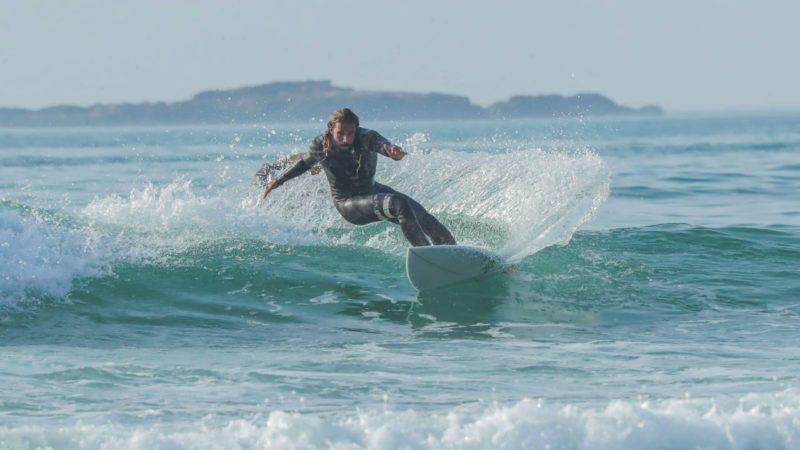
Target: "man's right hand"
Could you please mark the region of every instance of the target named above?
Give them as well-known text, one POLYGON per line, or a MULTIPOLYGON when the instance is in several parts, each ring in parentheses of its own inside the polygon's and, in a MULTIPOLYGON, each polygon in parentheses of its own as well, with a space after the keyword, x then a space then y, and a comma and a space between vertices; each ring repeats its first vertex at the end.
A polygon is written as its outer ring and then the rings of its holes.
POLYGON ((277 187, 277 181, 275 180, 270 180, 266 185, 261 198, 262 200, 266 199, 267 195, 273 190, 277 187))

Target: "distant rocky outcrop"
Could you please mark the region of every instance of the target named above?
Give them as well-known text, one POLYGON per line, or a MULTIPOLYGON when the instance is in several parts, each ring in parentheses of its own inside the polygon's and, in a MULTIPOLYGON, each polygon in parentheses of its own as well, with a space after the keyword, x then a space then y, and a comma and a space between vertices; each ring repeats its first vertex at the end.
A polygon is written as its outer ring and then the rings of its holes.
POLYGON ((607 97, 594 93, 584 93, 569 97, 557 95, 525 96, 513 96, 508 101, 495 103, 488 107, 487 111, 490 116, 508 118, 531 117, 566 116, 613 115, 654 114, 663 114, 663 110, 659 107, 650 105, 639 109, 635 109, 619 105, 607 97))
POLYGON ((280 82, 229 90, 217 90, 201 92, 189 100, 171 103, 161 102, 102 104, 87 107, 58 106, 35 110, 15 108, 0 108, 0 126, 57 126, 242 123, 307 121, 313 118, 325 118, 331 111, 345 106, 372 120, 413 120, 546 117, 570 115, 623 114, 660 114, 662 109, 654 106, 637 109, 623 107, 598 94, 581 94, 570 98, 556 95, 538 96, 515 96, 505 102, 496 103, 487 108, 472 104, 467 97, 437 93, 418 93, 362 91, 333 86, 330 81, 305 81, 301 82, 280 82))

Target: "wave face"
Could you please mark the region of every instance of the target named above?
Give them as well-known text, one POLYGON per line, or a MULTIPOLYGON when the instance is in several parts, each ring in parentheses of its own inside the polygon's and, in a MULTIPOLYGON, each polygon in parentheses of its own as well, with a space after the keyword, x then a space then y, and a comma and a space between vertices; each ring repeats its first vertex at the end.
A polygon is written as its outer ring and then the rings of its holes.
POLYGON ((0 448, 680 448, 796 448, 800 420, 797 353, 800 285, 800 221, 794 193, 800 191, 800 127, 795 116, 745 117, 741 116, 407 124, 379 124, 374 127, 411 152, 402 162, 380 159, 378 180, 416 198, 450 228, 461 243, 491 247, 514 261, 517 272, 426 293, 416 293, 404 276, 405 242, 399 228, 386 222, 357 228, 343 221, 332 206, 324 176, 305 175, 282 186, 261 206, 251 178, 262 163, 302 150, 320 124, 286 127, 12 130, 0 136, 0 343, 0 448))

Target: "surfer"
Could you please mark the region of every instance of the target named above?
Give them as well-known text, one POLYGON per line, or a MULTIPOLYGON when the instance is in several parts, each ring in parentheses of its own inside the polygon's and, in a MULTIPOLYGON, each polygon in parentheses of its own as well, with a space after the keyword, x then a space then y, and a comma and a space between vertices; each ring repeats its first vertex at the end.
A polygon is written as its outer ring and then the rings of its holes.
POLYGON ((268 181, 261 197, 266 198, 269 193, 289 180, 302 174, 319 164, 327 176, 335 207, 345 220, 356 225, 364 225, 383 220, 387 220, 400 225, 402 232, 412 246, 443 245, 455 245, 456 241, 448 230, 420 204, 410 197, 374 181, 378 154, 400 161, 407 154, 401 147, 392 144, 377 132, 359 127, 359 117, 346 107, 333 112, 329 119, 326 132, 313 140, 307 152, 277 180, 268 181))

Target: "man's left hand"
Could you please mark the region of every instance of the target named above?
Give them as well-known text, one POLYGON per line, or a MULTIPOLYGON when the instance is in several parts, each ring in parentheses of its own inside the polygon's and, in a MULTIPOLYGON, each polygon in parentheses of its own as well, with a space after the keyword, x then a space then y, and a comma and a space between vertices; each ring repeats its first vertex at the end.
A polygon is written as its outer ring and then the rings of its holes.
POLYGON ((384 150, 386 154, 390 157, 395 160, 400 160, 408 154, 400 147, 396 145, 384 144, 384 150))

